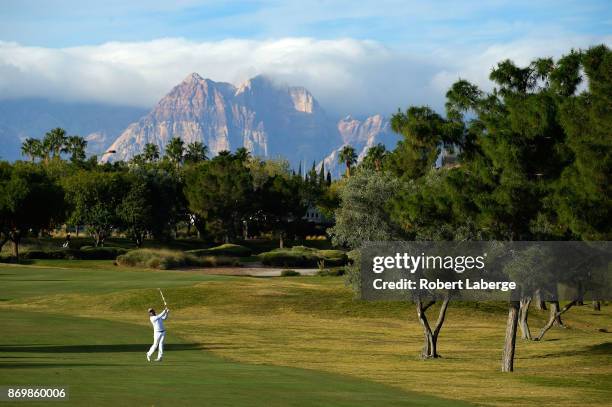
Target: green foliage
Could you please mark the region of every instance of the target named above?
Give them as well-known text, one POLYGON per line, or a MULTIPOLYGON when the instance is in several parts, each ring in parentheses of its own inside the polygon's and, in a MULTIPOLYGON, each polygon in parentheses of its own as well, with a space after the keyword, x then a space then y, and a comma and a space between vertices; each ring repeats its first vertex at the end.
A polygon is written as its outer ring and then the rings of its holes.
POLYGON ((0 232, 3 236, 0 242, 0 248, 8 238, 13 242, 13 256, 18 257, 18 247, 21 236, 29 231, 37 231, 47 228, 56 223, 62 222, 64 217, 64 193, 61 187, 52 179, 48 175, 42 167, 29 163, 17 163, 12 166, 5 162, 0 162, 0 232))
POLYGON ((364 170, 358 172, 347 181, 340 192, 340 207, 335 211, 336 224, 328 230, 334 244, 351 248, 359 248, 364 242, 392 240, 398 236, 399 227, 391 218, 387 206, 398 193, 400 181, 389 173, 380 173, 364 170))
POLYGON ((176 137, 172 137, 174 138, 170 139, 165 149, 165 156, 169 161, 178 166, 183 162, 183 157, 185 149, 183 139, 176 137))
POLYGON ((227 243, 214 247, 206 249, 200 249, 190 250, 186 252, 198 256, 208 256, 215 255, 219 256, 242 257, 246 257, 251 256, 252 252, 250 248, 243 246, 235 244, 227 243))
POLYGON ((344 252, 339 250, 319 250, 303 246, 294 246, 293 248, 287 249, 276 249, 269 252, 265 252, 258 255, 263 264, 273 266, 298 267, 317 267, 319 261, 323 260, 326 266, 330 267, 346 265, 348 258, 344 252))
POLYGON ((345 145, 340 152, 338 156, 338 163, 346 165, 346 174, 349 178, 351 174, 351 168, 357 161, 357 155, 354 148, 349 145, 345 145))
POLYGON ((125 177, 120 173, 92 171, 80 171, 62 180, 70 210, 69 223, 76 225, 86 225, 96 242, 96 246, 104 243, 105 239, 110 235, 112 229, 120 224, 121 220, 116 209, 120 206, 128 188, 125 177))
POLYGON ((184 158, 185 162, 190 163, 196 163, 207 160, 208 148, 202 142, 195 141, 187 145, 184 158))
POLYGON ((385 145, 379 142, 378 144, 369 148, 363 161, 362 165, 369 169, 373 169, 377 171, 381 171, 385 157, 387 156, 387 151, 385 145))
POLYGON ((253 188, 253 181, 250 173, 241 160, 237 157, 228 153, 221 154, 209 161, 201 162, 187 168, 185 172, 185 194, 190 210, 197 215, 204 221, 209 232, 219 240, 235 238, 242 226, 242 222, 249 210, 253 188))
POLYGON ((84 246, 80 249, 71 249, 35 250, 29 250, 23 253, 22 257, 26 259, 60 259, 71 260, 75 259, 84 260, 113 260, 117 258, 117 256, 127 253, 126 249, 111 247, 98 247, 84 246))
POLYGON ((122 266, 154 268, 159 269, 172 269, 184 267, 211 267, 223 265, 237 265, 235 260, 219 257, 199 257, 189 253, 177 251, 158 249, 136 249, 117 257, 117 263, 122 266))

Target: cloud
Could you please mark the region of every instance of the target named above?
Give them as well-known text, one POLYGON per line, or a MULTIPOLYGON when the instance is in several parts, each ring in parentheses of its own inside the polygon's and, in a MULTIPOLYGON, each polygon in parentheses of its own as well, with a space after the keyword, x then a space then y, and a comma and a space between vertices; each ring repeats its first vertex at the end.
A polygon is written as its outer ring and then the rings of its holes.
POLYGON ((236 84, 258 74, 266 74, 286 84, 306 86, 331 114, 388 114, 412 104, 427 104, 440 109, 447 86, 460 77, 472 80, 485 88, 489 87, 487 79, 490 70, 496 62, 509 57, 522 64, 538 56, 559 56, 573 47, 585 47, 598 42, 612 43, 612 38, 574 37, 535 41, 518 41, 487 46, 483 48, 433 49, 426 53, 403 51, 387 47, 378 42, 348 38, 327 40, 299 37, 290 37, 271 40, 254 40, 232 39, 210 42, 200 42, 177 38, 158 39, 144 42, 110 42, 99 45, 62 48, 50 48, 26 46, 11 42, 0 42, 0 98, 38 97, 67 100, 103 102, 113 104, 150 107, 192 71, 216 81, 224 81, 236 84))

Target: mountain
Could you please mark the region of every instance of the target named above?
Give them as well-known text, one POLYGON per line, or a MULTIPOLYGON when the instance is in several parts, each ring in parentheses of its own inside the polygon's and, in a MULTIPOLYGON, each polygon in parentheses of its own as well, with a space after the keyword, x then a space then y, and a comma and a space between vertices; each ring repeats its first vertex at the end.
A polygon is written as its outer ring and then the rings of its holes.
MULTIPOLYGON (((344 173, 345 169, 344 165, 338 162, 338 157, 340 152, 345 145, 351 145, 355 150, 358 156, 357 161, 361 162, 367 153, 369 148, 379 143, 383 143, 388 149, 394 148, 399 138, 396 134, 391 131, 389 120, 385 119, 382 115, 378 114, 361 120, 357 119, 349 115, 342 119, 337 124, 337 129, 341 139, 342 143, 324 158, 322 162, 335 178, 344 173)), ((320 162, 316 168, 320 168, 320 162)))
POLYGON ((360 121, 348 117, 338 122, 330 118, 311 93, 303 87, 277 85, 265 76, 257 76, 237 86, 228 83, 216 82, 194 73, 186 78, 159 101, 149 113, 127 127, 108 149, 117 151, 113 156, 106 156, 104 160, 126 160, 141 152, 146 143, 155 143, 162 153, 165 146, 172 137, 180 137, 187 143, 195 141, 203 142, 214 155, 223 150, 233 150, 244 146, 254 155, 264 157, 284 157, 295 166, 300 162, 318 162, 347 142, 362 150, 382 140, 391 139, 387 121, 379 115, 360 121))
POLYGON ((321 152, 333 149, 337 135, 332 123, 313 96, 306 89, 299 87, 279 87, 263 76, 257 76, 236 87, 229 83, 215 82, 193 73, 161 99, 148 114, 126 128, 109 149, 118 152, 108 160, 126 160, 142 151, 145 143, 153 143, 159 146, 161 152, 172 137, 181 137, 186 143, 200 141, 207 145, 212 154, 225 150, 233 150, 244 146, 255 155, 269 157, 281 156, 294 163, 304 159, 316 159, 322 156, 321 152))
POLYGON ((21 158, 20 147, 23 140, 29 137, 42 138, 46 132, 55 127, 61 127, 66 129, 70 135, 76 134, 85 137, 88 141, 88 154, 101 154, 105 149, 127 125, 146 113, 146 109, 126 106, 113 106, 95 103, 85 103, 54 101, 33 98, 31 99, 10 99, 0 100, 0 159, 16 160, 21 158))
POLYGON ((295 169, 302 162, 302 168, 309 168, 312 161, 321 164, 322 160, 335 177, 344 171, 337 161, 338 150, 345 144, 351 144, 362 158, 370 146, 381 142, 393 149, 398 138, 389 129, 389 122, 381 115, 361 118, 345 117, 339 121, 329 116, 311 93, 303 87, 279 85, 264 76, 256 76, 237 86, 229 83, 216 82, 193 73, 176 86, 151 109, 93 103, 54 101, 39 99, 24 99, 0 100, 0 159, 16 160, 21 158, 20 147, 23 140, 28 137, 42 138, 51 128, 62 127, 70 134, 83 136, 88 142, 88 154, 101 156, 104 151, 115 150, 115 154, 102 156, 102 160, 126 160, 141 152, 146 143, 153 143, 159 146, 161 153, 171 137, 180 137, 187 143, 199 141, 207 145, 211 153, 245 147, 256 156, 272 158, 278 157, 287 158, 295 169))

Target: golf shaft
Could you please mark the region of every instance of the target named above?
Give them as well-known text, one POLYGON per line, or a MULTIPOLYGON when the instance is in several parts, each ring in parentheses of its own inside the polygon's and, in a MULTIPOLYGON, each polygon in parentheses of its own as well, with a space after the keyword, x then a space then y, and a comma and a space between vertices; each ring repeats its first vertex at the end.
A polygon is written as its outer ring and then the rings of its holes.
POLYGON ((167 304, 163 294, 160 288, 158 288, 159 291, 162 299, 164 303, 164 306, 167 307, 167 304))

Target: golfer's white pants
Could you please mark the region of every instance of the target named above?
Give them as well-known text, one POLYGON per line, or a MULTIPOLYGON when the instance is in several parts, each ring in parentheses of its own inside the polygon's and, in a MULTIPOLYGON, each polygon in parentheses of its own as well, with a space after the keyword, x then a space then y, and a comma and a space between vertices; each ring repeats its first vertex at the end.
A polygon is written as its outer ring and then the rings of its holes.
POLYGON ((148 354, 149 357, 154 353, 157 348, 158 350, 158 354, 157 359, 161 359, 163 355, 163 348, 165 337, 165 331, 161 331, 163 332, 154 332, 154 341, 147 354, 148 354))

